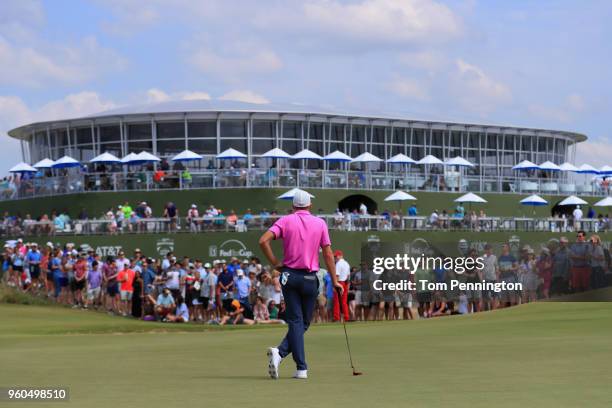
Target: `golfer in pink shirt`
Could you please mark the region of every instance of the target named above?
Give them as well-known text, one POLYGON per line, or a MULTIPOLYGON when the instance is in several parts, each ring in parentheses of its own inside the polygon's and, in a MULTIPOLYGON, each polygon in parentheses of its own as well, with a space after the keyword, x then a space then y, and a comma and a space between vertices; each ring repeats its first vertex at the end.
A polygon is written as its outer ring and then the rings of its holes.
POLYGON ((323 257, 334 287, 342 292, 343 287, 338 283, 328 230, 325 221, 311 214, 311 195, 302 190, 297 190, 293 198, 293 213, 281 218, 267 231, 261 237, 259 243, 264 255, 275 268, 281 271, 282 292, 286 305, 286 319, 288 326, 288 332, 278 347, 268 348, 268 366, 270 378, 277 379, 279 363, 291 353, 297 369, 293 378, 307 379, 307 368, 304 349, 304 333, 308 329, 313 313, 318 291, 319 281, 315 273, 319 270, 319 249, 322 249, 323 257), (282 239, 284 255, 281 263, 273 253, 270 242, 275 239, 282 239))

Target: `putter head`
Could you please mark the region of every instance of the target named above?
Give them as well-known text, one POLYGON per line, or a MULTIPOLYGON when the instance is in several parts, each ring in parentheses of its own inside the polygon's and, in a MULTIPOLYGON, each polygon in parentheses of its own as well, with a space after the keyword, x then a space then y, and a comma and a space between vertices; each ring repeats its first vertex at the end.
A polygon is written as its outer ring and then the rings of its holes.
POLYGON ((353 370, 353 376, 357 376, 364 375, 362 374, 364 373, 360 372, 353 370))

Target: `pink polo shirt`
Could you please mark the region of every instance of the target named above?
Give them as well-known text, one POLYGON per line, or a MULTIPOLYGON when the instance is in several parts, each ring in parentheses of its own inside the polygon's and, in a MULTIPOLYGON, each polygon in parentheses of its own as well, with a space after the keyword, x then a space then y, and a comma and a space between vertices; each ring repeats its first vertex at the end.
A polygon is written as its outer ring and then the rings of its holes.
POLYGON ((282 239, 284 252, 283 265, 296 269, 307 269, 314 272, 319 270, 319 249, 331 244, 327 227, 325 221, 311 214, 306 210, 298 210, 293 213, 278 219, 269 230, 273 233, 276 239, 282 239))

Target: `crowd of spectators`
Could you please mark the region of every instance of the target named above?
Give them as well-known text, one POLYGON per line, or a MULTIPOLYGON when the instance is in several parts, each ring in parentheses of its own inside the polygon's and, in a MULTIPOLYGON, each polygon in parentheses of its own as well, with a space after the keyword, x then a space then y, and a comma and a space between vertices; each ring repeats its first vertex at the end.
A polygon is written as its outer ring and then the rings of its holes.
MULTIPOLYGON (((159 259, 147 257, 137 248, 129 258, 122 250, 117 256, 101 258, 92 247, 85 246, 77 247, 71 243, 61 246, 49 242, 44 246, 19 240, 6 243, 2 256, 2 282, 17 289, 77 308, 93 309, 140 319, 173 322, 205 322, 211 324, 259 324, 284 323, 285 310, 278 270, 261 264, 257 257, 206 260, 185 256, 180 258, 171 252, 159 259)), ((338 279, 346 290, 341 298, 333 288, 330 277, 324 269, 318 270, 319 290, 314 322, 348 320, 385 320, 424 318, 453 314, 474 313, 607 286, 611 283, 612 272, 609 248, 595 234, 588 237, 584 231, 578 231, 573 244, 565 237, 535 249, 528 245, 514 251, 507 242, 496 255, 488 243, 481 252, 474 248, 468 250, 467 257, 483 257, 483 267, 469 269, 463 274, 444 269, 418 270, 407 278, 415 282, 448 282, 454 279, 467 283, 490 282, 522 283, 523 289, 497 292, 486 290, 427 290, 419 283, 414 291, 399 291, 376 290, 372 282, 379 277, 364 263, 351 267, 340 250, 334 252, 338 279)))
MULTIPOLYGON (((225 231, 246 231, 250 228, 267 228, 281 215, 277 211, 264 208, 257 212, 249 209, 240 214, 232 209, 224 210, 213 205, 199 206, 195 203, 180 210, 174 202, 168 202, 160 209, 154 210, 145 200, 133 206, 127 201, 122 204, 109 208, 97 217, 90 217, 86 209, 81 209, 74 219, 66 210, 54 210, 36 217, 28 213, 23 216, 19 213, 13 214, 6 211, 0 220, 0 234, 7 236, 51 236, 57 233, 102 233, 106 234, 185 231, 196 232, 220 230, 225 231)), ((435 210, 428 216, 424 218, 424 224, 417 228, 417 220, 420 216, 416 203, 411 205, 404 211, 384 209, 380 214, 377 210, 370 210, 362 203, 353 211, 336 209, 329 217, 329 227, 338 230, 353 231, 413 229, 451 230, 458 229, 466 229, 476 231, 489 231, 494 229, 492 221, 487 215, 484 209, 466 211, 462 203, 449 210, 435 210)), ((594 221, 594 231, 612 231, 612 221, 608 214, 597 213, 590 206, 586 213, 578 206, 570 215, 555 213, 553 219, 559 222, 552 225, 560 232, 575 231, 581 229, 580 222, 585 220, 594 221)), ((323 216, 323 210, 319 210, 318 215, 323 216)))

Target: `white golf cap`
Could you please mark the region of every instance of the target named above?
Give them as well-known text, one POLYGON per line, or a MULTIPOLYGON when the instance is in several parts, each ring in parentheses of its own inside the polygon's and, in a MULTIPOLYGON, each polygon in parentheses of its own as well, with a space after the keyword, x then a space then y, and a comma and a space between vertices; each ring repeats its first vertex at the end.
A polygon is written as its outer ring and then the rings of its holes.
POLYGON ((310 194, 303 190, 298 190, 294 192, 293 201, 293 206, 297 208, 305 208, 310 206, 311 204, 311 198, 310 194))

